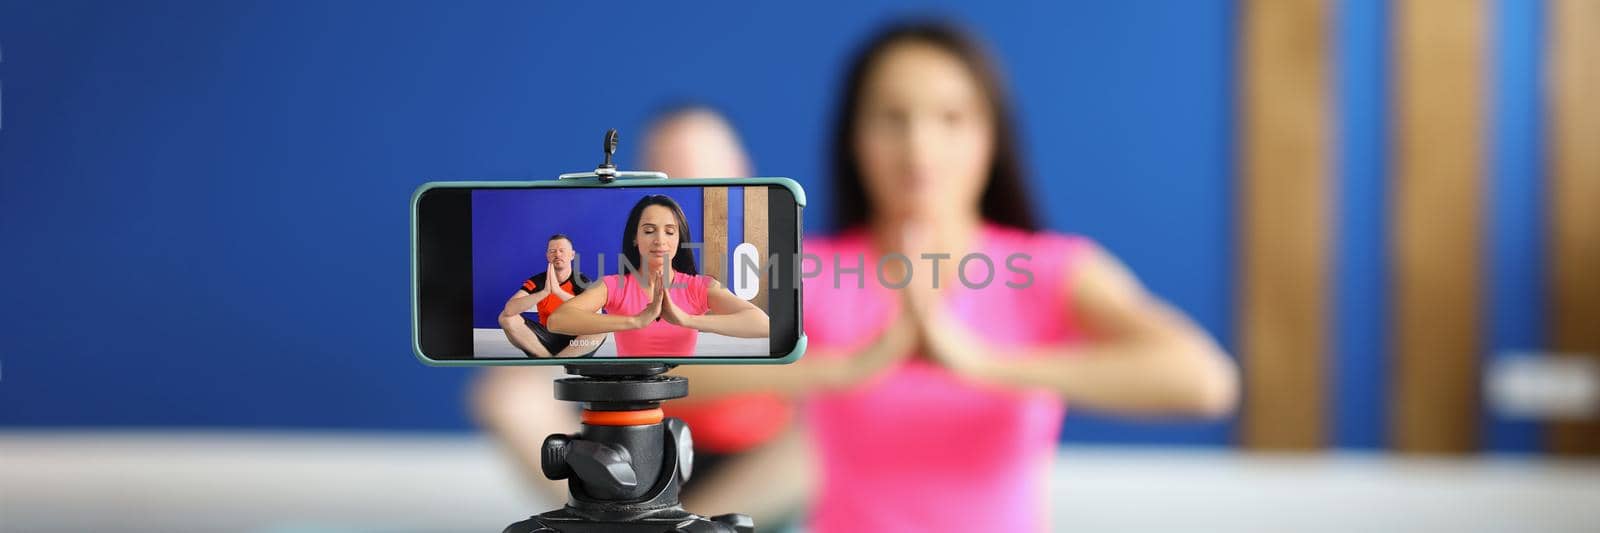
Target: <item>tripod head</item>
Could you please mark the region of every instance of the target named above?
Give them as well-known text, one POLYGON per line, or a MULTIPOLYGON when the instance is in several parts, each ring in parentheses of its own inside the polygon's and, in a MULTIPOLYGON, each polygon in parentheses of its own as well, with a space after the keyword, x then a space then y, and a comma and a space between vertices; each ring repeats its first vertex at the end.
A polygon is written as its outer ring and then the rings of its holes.
POLYGON ((677 485, 655 487, 661 473, 656 465, 669 466, 686 482, 692 469, 692 441, 686 426, 678 419, 665 419, 660 408, 660 401, 687 396, 687 379, 663 375, 670 367, 664 364, 640 364, 636 365, 566 365, 567 372, 580 377, 556 380, 555 395, 558 400, 583 403, 584 439, 561 434, 547 436, 541 451, 541 466, 546 477, 553 480, 570 479, 572 494, 576 502, 628 500, 651 496, 676 498, 677 485), (653 428, 654 424, 664 424, 665 435, 653 428))
POLYGON ((541 469, 548 479, 568 481, 569 501, 565 507, 510 525, 505 533, 584 533, 604 531, 739 533, 754 533, 754 524, 747 516, 734 514, 706 518, 684 511, 679 501, 679 490, 692 473, 693 449, 689 428, 681 420, 663 417, 660 402, 688 395, 687 379, 665 374, 672 366, 658 363, 566 365, 568 373, 578 376, 556 380, 556 399, 583 403, 582 428, 578 434, 553 434, 546 438, 541 449, 541 469))

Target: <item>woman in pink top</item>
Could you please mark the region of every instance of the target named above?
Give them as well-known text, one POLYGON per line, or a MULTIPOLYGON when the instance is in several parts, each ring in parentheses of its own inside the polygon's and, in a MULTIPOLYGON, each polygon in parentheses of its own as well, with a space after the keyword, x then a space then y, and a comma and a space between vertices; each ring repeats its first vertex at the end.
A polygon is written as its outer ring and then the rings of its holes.
POLYGON ((1066 404, 1123 413, 1220 415, 1230 411, 1237 397, 1236 367, 1215 342, 1186 316, 1149 293, 1111 255, 1086 238, 1041 231, 1033 216, 1005 94, 990 61, 974 41, 959 31, 936 23, 894 27, 868 43, 848 73, 836 126, 833 201, 840 233, 830 238, 806 238, 805 251, 820 257, 820 275, 805 279, 803 325, 812 347, 801 361, 789 367, 685 368, 698 397, 759 389, 792 393, 806 398, 806 421, 821 469, 810 525, 817 532, 1042 531, 1048 529, 1045 486, 1066 404))
POLYGON ((682 244, 693 242, 690 228, 681 207, 668 195, 646 195, 632 208, 624 229, 622 248, 627 265, 639 265, 639 271, 605 276, 602 282, 565 302, 550 318, 548 326, 553 331, 570 335, 613 333, 619 356, 693 357, 699 332, 709 332, 733 337, 758 338, 769 336, 769 318, 760 308, 733 295, 712 278, 698 274, 692 250, 682 244))

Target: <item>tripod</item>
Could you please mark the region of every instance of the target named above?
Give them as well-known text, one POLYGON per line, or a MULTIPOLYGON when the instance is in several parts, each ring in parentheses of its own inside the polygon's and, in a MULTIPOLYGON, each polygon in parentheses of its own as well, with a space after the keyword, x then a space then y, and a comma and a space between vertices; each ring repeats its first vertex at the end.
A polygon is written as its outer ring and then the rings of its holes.
POLYGON ((546 438, 541 449, 541 467, 545 476, 553 480, 568 479, 569 501, 564 507, 509 525, 503 533, 586 533, 603 532, 694 533, 754 533, 754 521, 742 514, 729 514, 706 518, 685 511, 679 502, 679 491, 692 472, 693 452, 689 428, 681 420, 663 417, 659 402, 688 395, 686 378, 663 375, 671 366, 659 363, 566 365, 567 372, 580 377, 557 379, 554 394, 558 400, 584 403, 580 433, 551 435, 546 438))

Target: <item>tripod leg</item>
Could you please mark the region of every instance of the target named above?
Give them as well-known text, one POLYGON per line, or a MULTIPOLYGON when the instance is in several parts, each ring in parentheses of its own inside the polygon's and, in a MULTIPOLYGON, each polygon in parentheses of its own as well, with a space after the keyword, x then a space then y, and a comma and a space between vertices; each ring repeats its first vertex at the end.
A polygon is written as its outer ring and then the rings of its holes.
POLYGON ((535 518, 529 518, 529 519, 511 524, 502 533, 559 533, 554 530, 547 528, 535 518))

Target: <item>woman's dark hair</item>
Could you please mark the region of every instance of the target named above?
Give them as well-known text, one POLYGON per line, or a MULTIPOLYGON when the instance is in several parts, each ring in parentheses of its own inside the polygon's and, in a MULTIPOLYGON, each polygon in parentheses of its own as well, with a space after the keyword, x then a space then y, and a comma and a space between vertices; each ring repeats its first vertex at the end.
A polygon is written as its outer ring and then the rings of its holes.
POLYGON ((993 156, 980 202, 980 214, 986 221, 1031 231, 1039 229, 1024 181, 1025 176, 1015 123, 1006 92, 994 63, 978 40, 951 23, 933 20, 918 20, 890 25, 871 38, 855 55, 844 81, 841 99, 835 116, 832 157, 835 230, 842 231, 868 223, 870 204, 860 171, 858 156, 855 152, 855 121, 866 77, 894 45, 912 43, 931 45, 954 56, 967 67, 986 95, 995 128, 993 156))
MULTIPOLYGON (((698 274, 693 249, 684 246, 693 242, 691 231, 685 215, 679 204, 668 195, 652 194, 644 197, 634 205, 625 224, 622 242, 622 252, 626 261, 625 265, 630 265, 635 268, 644 268, 636 241, 637 231, 643 211, 651 205, 666 207, 673 213, 678 222, 679 246, 673 257, 671 268, 675 271, 688 274, 698 274)), ((621 266, 625 270, 628 266, 621 266)))

